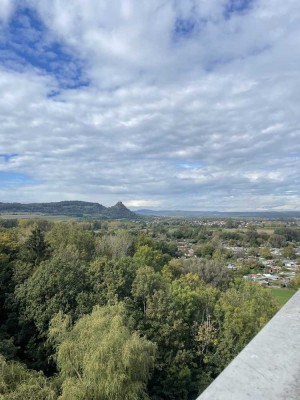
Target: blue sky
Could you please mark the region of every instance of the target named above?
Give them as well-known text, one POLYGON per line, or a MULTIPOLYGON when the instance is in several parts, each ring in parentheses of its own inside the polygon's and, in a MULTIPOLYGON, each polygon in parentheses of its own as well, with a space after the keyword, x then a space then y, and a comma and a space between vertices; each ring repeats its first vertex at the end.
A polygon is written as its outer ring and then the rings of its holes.
POLYGON ((171 0, 164 1, 128 0, 75 0, 68 2, 61 0, 0 0, 0 201, 55 201, 69 199, 96 201, 108 206, 121 199, 129 207, 213 210, 299 210, 300 198, 300 164, 299 105, 300 21, 300 3, 295 0, 171 0))
POLYGON ((31 184, 33 183, 32 179, 25 174, 14 172, 10 172, 0 171, 0 176, 1 186, 5 188, 6 187, 14 188, 15 186, 19 187, 24 185, 31 184))
POLYGON ((64 45, 64 42, 52 36, 35 9, 27 6, 25 1, 24 6, 17 8, 6 25, 3 26, 3 35, 0 44, 0 52, 2 65, 9 68, 13 68, 17 71, 23 71, 24 69, 31 68, 37 72, 51 76, 56 80, 59 88, 66 89, 77 88, 88 84, 88 79, 84 73, 84 62, 77 57, 75 52, 67 46, 64 45))

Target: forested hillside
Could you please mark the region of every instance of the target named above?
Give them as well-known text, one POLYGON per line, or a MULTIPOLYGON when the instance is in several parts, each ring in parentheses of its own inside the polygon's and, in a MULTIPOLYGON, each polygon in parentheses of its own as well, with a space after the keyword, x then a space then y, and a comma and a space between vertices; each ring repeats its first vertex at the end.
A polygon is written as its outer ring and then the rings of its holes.
POLYGON ((113 207, 105 207, 99 203, 95 203, 79 201, 60 201, 62 202, 42 203, 31 203, 27 204, 15 203, 0 203, 0 213, 33 213, 31 214, 37 213, 47 215, 60 215, 76 217, 83 217, 112 218, 117 218, 138 219, 137 215, 124 206, 125 205, 121 202, 116 203, 113 207))
POLYGON ((235 276, 225 266, 220 258, 187 260, 179 258, 173 245, 163 240, 155 240, 141 230, 134 229, 96 230, 87 230, 83 223, 50 223, 46 221, 19 220, 3 222, 0 231, 0 355, 1 372, 0 379, 0 398, 4 400, 138 400, 142 399, 163 400, 193 400, 218 374, 276 312, 277 306, 269 291, 235 276))

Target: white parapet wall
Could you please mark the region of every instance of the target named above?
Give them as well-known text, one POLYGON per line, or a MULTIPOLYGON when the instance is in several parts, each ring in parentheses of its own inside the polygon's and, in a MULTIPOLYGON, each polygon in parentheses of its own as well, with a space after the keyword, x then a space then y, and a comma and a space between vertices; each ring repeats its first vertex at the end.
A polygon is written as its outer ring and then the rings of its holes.
POLYGON ((300 400, 300 289, 289 301, 268 323, 228 366, 198 398, 197 400, 294 400, 300 400))

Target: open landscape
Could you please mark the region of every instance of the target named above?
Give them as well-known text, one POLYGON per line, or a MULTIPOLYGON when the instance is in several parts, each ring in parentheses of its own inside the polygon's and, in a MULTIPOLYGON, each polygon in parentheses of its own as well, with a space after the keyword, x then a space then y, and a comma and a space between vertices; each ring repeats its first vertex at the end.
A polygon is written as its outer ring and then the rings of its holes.
POLYGON ((300 0, 0 0, 0 400, 300 400, 300 173, 300 120, 299 116, 300 56, 300 0))
POLYGON ((173 398, 194 400, 293 295, 300 286, 300 219, 199 218, 143 216, 131 212, 122 204, 123 218, 108 219, 105 215, 101 218, 70 210, 71 201, 64 216, 31 213, 25 214, 0 214, 1 316, 0 346, 3 377, 8 393, 33 399, 72 399, 84 392, 84 399, 94 399, 94 393, 102 393, 109 389, 108 398, 117 398, 118 390, 131 392, 130 396, 148 396, 154 399, 173 398), (112 379, 119 383, 110 388, 112 379), (130 372, 138 368, 134 376, 130 372))

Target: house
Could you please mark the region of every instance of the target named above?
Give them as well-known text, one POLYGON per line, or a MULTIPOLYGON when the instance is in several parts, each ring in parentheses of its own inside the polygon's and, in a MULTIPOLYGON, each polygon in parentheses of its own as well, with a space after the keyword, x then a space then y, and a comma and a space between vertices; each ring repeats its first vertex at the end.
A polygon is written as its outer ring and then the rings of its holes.
POLYGON ((278 275, 268 274, 263 274, 264 277, 269 280, 278 280, 279 278, 279 276, 278 275))
POLYGON ((232 271, 237 271, 238 268, 234 265, 230 263, 227 263, 227 268, 231 270, 232 271))
POLYGON ((289 260, 284 260, 283 263, 285 267, 295 267, 297 266, 297 262, 289 260))
POLYGON ((282 267, 269 265, 269 266, 266 267, 266 271, 270 274, 274 274, 272 273, 278 274, 282 269, 282 267))
POLYGON ((270 286, 270 283, 266 280, 261 280, 258 282, 260 286, 265 287, 270 286))

